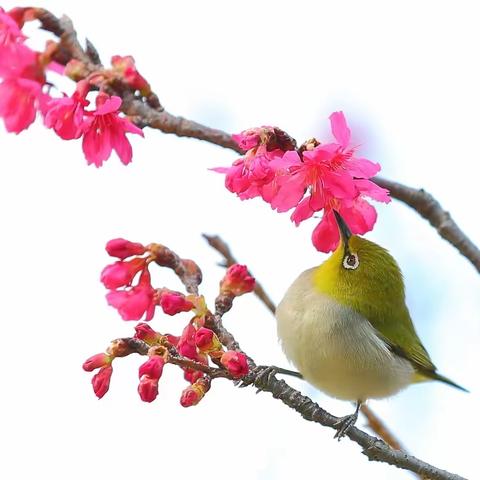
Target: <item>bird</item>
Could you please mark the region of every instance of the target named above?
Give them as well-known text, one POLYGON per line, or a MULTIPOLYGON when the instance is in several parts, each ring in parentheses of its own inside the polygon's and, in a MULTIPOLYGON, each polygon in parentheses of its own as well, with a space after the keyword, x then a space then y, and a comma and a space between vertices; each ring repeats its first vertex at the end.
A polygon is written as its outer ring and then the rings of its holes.
POLYGON ((276 310, 278 336, 286 357, 292 362, 306 381, 329 396, 356 402, 355 413, 339 418, 335 437, 341 439, 356 422, 361 405, 369 399, 378 399, 390 397, 411 384, 431 380, 436 380, 467 392, 467 390, 438 372, 415 330, 405 299, 405 288, 402 273, 395 259, 386 249, 375 243, 352 233, 343 217, 335 210, 334 212, 339 231, 340 242, 336 250, 323 263, 300 274, 286 292, 276 310))

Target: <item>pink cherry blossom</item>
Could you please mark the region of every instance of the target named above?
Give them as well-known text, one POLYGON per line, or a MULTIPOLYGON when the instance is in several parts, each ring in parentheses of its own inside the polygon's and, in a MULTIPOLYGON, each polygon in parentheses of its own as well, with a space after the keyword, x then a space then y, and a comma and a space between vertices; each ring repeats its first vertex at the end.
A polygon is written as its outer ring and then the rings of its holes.
POLYGON ((0 117, 3 117, 6 130, 17 134, 29 127, 35 119, 37 110, 44 97, 42 90, 42 86, 39 82, 25 78, 15 77, 4 79, 0 86, 0 117))
MULTIPOLYGON (((366 233, 372 229, 377 219, 377 213, 373 206, 359 196, 357 196, 354 200, 338 202, 335 209, 340 213, 349 227, 352 233, 361 235, 366 233)), ((336 222, 332 207, 328 206, 325 210, 321 221, 315 228, 312 234, 312 242, 318 251, 327 252, 334 250, 338 245, 340 238, 337 222, 336 222)))
POLYGON ((270 184, 274 181, 276 172, 272 162, 281 158, 284 152, 280 150, 268 151, 263 145, 253 151, 248 152, 244 157, 237 160, 233 163, 231 167, 218 167, 211 170, 226 174, 225 181, 225 185, 228 190, 238 195, 240 199, 245 200, 260 196, 267 202, 271 196, 270 193, 270 184))
POLYGON ((137 273, 144 269, 146 266, 146 259, 137 257, 129 261, 119 261, 105 267, 101 274, 101 281, 107 289, 113 290, 122 287, 130 285, 137 273))
POLYGON ((21 70, 25 65, 26 55, 29 55, 32 51, 22 43, 26 40, 26 36, 23 33, 14 19, 0 7, 0 75, 4 75, 9 74, 13 71, 21 70))
POLYGON ((155 306, 155 301, 154 297, 155 291, 152 286, 149 272, 145 268, 140 277, 139 284, 128 290, 114 290, 109 292, 106 296, 108 303, 112 306, 117 309, 123 320, 140 320, 144 315, 147 322, 153 318, 155 306))
POLYGON ((308 141, 299 149, 295 149, 295 142, 286 134, 275 127, 262 127, 245 131, 233 137, 241 147, 248 150, 245 156, 235 161, 231 167, 213 169, 226 175, 225 182, 226 188, 235 193, 243 200, 259 196, 279 212, 285 212, 293 209, 291 219, 297 226, 303 221, 311 217, 317 212, 324 211, 323 218, 314 231, 312 237, 314 245, 321 251, 329 251, 335 248, 339 240, 337 228, 332 211, 336 209, 350 222, 352 232, 362 234, 372 229, 376 219, 375 209, 365 201, 365 197, 384 202, 390 202, 388 191, 380 187, 370 180, 380 169, 380 165, 367 159, 356 156, 356 147, 350 145, 351 133, 342 112, 335 112, 330 115, 331 130, 335 141, 328 143, 321 143, 314 139, 308 141))
POLYGON ((122 163, 126 165, 131 162, 132 156, 132 148, 129 141, 126 136, 126 133, 133 133, 143 136, 142 130, 136 126, 129 120, 119 116, 119 111, 122 101, 120 97, 116 96, 111 97, 101 91, 96 98, 96 110, 92 112, 87 112, 91 115, 87 120, 86 127, 83 139, 83 150, 88 164, 93 164, 97 167, 102 166, 103 162, 109 158, 113 150, 115 150, 122 163))
POLYGON ((79 138, 82 134, 86 124, 84 107, 90 103, 85 99, 89 89, 88 81, 83 80, 77 83, 77 87, 72 97, 67 97, 52 99, 48 102, 44 118, 44 122, 47 128, 52 128, 62 139, 67 140, 75 139, 79 138))

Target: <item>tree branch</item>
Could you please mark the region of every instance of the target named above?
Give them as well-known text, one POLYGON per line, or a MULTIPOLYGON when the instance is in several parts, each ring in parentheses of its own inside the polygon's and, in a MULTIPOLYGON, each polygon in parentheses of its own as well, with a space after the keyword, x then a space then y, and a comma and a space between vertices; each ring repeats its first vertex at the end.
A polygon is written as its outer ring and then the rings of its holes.
POLYGON ((415 189, 387 179, 377 177, 373 180, 380 186, 389 190, 392 197, 396 198, 412 208, 425 219, 435 228, 439 235, 452 245, 465 257, 469 260, 479 273, 480 271, 480 249, 468 238, 451 217, 450 213, 444 209, 434 197, 423 189, 415 189))
MULTIPOLYGON (((148 126, 166 133, 184 137, 194 138, 227 148, 241 154, 243 152, 233 140, 230 134, 172 114, 164 110, 157 101, 157 96, 153 94, 155 101, 142 102, 128 86, 121 82, 117 82, 109 87, 110 92, 121 97, 123 101, 121 109, 126 114, 133 117, 138 124, 143 127, 148 126)), ((454 221, 433 196, 422 189, 418 190, 377 176, 374 182, 383 187, 389 189, 392 197, 409 205, 434 226, 440 235, 452 245, 473 264, 480 273, 480 251, 454 221)), ((70 53, 71 57, 84 62, 88 71, 93 71, 97 68, 102 68, 101 64, 94 64, 91 59, 99 55, 89 55, 77 40, 76 33, 69 18, 65 16, 59 19, 45 9, 38 9, 38 17, 43 28, 53 33, 61 38, 62 47, 70 53)), ((89 41, 87 50, 97 52, 93 44, 89 41)))

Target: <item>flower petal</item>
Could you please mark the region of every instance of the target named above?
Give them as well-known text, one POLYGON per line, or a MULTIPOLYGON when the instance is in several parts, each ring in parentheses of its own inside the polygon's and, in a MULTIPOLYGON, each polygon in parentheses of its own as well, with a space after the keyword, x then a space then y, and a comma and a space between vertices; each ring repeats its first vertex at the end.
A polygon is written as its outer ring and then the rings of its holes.
POLYGON ((379 186, 370 180, 362 179, 356 179, 355 183, 360 193, 380 202, 387 203, 391 202, 391 198, 389 195, 389 191, 379 186))
POLYGON ((332 210, 325 213, 322 219, 312 233, 312 242, 316 249, 323 252, 329 252, 335 250, 338 245, 340 238, 338 227, 335 220, 334 215, 332 210))
POLYGON ((352 158, 348 163, 348 169, 350 173, 353 177, 362 178, 370 178, 374 176, 379 172, 381 168, 379 164, 364 158, 352 158))
POLYGON ((342 111, 337 112, 333 112, 329 117, 331 124, 332 133, 337 141, 343 148, 347 147, 350 141, 350 137, 351 133, 347 125, 345 117, 342 111))
POLYGON ((352 233, 362 235, 372 230, 377 218, 377 213, 374 207, 361 198, 357 198, 351 207, 340 207, 340 213, 348 225, 352 233))

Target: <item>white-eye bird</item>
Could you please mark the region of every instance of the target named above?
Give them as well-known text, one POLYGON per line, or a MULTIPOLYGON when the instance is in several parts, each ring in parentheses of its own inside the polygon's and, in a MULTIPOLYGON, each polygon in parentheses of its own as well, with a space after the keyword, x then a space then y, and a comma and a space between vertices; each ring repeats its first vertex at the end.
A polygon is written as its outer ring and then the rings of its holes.
POLYGON ((394 258, 381 246, 351 233, 343 218, 335 211, 336 219, 340 230, 341 242, 335 252, 321 265, 303 272, 290 286, 276 311, 278 334, 285 354, 296 367, 306 381, 332 397, 357 402, 355 413, 342 418, 335 436, 341 438, 356 421, 361 404, 368 399, 389 397, 410 384, 427 380, 438 380, 463 390, 459 385, 439 374, 417 335, 405 302, 405 292, 402 274, 394 258))

